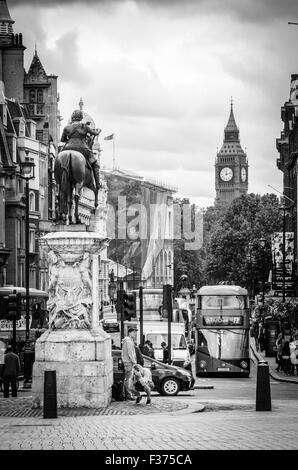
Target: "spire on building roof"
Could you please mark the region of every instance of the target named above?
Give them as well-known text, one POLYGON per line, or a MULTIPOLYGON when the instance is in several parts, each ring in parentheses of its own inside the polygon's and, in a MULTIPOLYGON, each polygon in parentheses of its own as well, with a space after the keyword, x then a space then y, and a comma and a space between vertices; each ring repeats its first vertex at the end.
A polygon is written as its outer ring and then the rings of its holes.
POLYGON ((8 9, 6 0, 0 0, 0 21, 5 22, 7 22, 14 23, 14 22, 11 17, 8 9))
POLYGON ((238 126, 237 128, 236 122, 234 117, 233 108, 233 99, 231 96, 231 107, 229 119, 227 124, 225 128, 225 131, 238 131, 238 126))
POLYGON ((37 50, 35 48, 35 53, 32 60, 29 70, 25 77, 25 83, 36 82, 47 82, 48 78, 43 66, 37 54, 37 50))

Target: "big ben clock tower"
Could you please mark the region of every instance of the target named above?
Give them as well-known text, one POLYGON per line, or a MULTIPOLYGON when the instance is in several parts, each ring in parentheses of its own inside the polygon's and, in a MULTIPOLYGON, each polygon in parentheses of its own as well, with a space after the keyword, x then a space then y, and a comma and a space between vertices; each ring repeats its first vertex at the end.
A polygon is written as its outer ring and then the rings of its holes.
POLYGON ((224 141, 220 150, 217 154, 215 165, 215 180, 216 198, 215 203, 222 204, 228 204, 234 199, 242 195, 247 193, 248 187, 248 165, 247 156, 241 146, 239 138, 239 130, 236 124, 233 111, 233 104, 231 101, 231 107, 229 119, 224 131, 224 141))

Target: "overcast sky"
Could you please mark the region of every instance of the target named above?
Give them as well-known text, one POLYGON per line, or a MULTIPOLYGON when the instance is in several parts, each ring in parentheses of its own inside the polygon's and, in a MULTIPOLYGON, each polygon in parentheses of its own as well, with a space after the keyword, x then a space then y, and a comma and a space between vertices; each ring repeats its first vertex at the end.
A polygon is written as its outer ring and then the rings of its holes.
POLYGON ((202 206, 212 205, 215 197, 214 163, 217 149, 222 146, 224 128, 228 120, 231 96, 233 96, 235 118, 239 128, 242 148, 247 150, 249 165, 249 191, 262 194, 272 191, 267 184, 282 190, 282 174, 276 167, 277 150, 275 142, 282 128, 279 109, 289 97, 290 75, 298 72, 298 26, 288 25, 288 21, 298 21, 298 0, 169 0, 127 1, 123 0, 95 1, 29 1, 8 0, 8 7, 15 22, 14 31, 24 33, 26 69, 30 66, 36 40, 38 53, 47 73, 59 75, 60 108, 64 126, 82 96, 85 105, 84 110, 90 114, 101 129, 102 164, 110 167, 112 163, 112 141, 103 141, 104 136, 115 133, 116 165, 166 182, 179 188, 179 194, 202 206))

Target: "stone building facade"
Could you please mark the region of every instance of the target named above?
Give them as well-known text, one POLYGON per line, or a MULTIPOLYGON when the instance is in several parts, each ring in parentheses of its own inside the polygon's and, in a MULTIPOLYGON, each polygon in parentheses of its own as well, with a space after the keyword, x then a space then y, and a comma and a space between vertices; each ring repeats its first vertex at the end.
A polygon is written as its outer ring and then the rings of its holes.
POLYGON ((24 50, 22 34, 14 34, 13 24, 6 1, 0 1, 0 227, 0 286, 11 285, 19 287, 25 287, 25 211, 26 203, 24 191, 25 182, 20 177, 20 163, 27 157, 33 159, 35 164, 35 178, 29 182, 29 227, 30 287, 45 290, 47 283, 47 262, 39 254, 37 239, 50 230, 52 220, 55 216, 55 184, 53 176, 54 163, 56 155, 59 130, 59 120, 57 82, 57 77, 53 75, 47 76, 36 52, 28 72, 24 71, 24 50), (36 94, 33 103, 33 90, 36 94))
POLYGON ((297 279, 298 274, 297 259, 297 249, 298 245, 297 236, 297 184, 298 140, 298 74, 291 74, 290 91, 289 98, 281 108, 281 117, 283 124, 283 128, 281 132, 280 137, 276 139, 276 146, 279 156, 276 163, 278 169, 282 171, 283 175, 283 194, 285 195, 284 202, 287 208, 285 220, 287 232, 294 232, 295 269, 295 273, 296 283, 295 281, 296 290, 295 295, 298 296, 297 279))
POLYGON ((108 186, 108 201, 110 208, 110 213, 108 219, 108 235, 112 240, 108 249, 108 257, 130 270, 128 288, 136 288, 140 285, 147 287, 162 287, 163 283, 173 285, 174 249, 173 245, 174 235, 174 219, 173 196, 177 189, 164 183, 145 178, 135 173, 120 169, 107 170, 103 170, 108 186), (125 206, 121 205, 125 202, 125 206))

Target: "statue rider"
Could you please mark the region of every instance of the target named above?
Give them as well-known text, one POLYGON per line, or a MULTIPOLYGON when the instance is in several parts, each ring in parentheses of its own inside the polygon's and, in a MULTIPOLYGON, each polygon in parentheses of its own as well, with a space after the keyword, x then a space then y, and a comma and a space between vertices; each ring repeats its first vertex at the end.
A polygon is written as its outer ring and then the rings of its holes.
POLYGON ((91 146, 88 146, 87 142, 91 143, 90 142, 90 138, 88 141, 88 135, 96 136, 100 134, 101 130, 97 129, 93 130, 92 128, 88 126, 89 123, 85 124, 81 122, 83 118, 83 114, 81 110, 76 110, 72 113, 71 120, 71 124, 70 124, 64 128, 61 139, 61 142, 66 142, 63 150, 75 150, 83 154, 86 160, 92 167, 96 185, 96 188, 99 189, 101 185, 100 184, 100 168, 97 160, 94 155, 92 151, 91 146))

